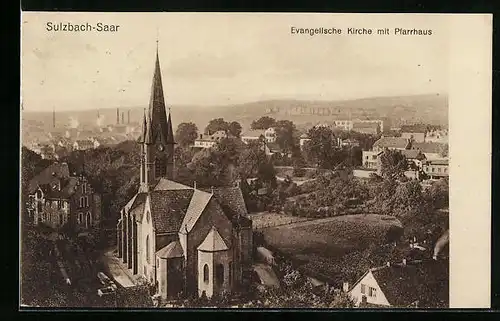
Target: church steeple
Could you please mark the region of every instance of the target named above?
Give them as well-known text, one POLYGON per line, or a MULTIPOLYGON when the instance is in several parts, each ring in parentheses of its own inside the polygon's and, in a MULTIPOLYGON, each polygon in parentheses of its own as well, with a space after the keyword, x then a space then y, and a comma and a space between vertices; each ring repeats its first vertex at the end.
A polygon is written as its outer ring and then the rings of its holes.
POLYGON ((143 157, 141 164, 141 184, 148 189, 157 179, 162 177, 173 180, 174 172, 174 147, 175 143, 171 121, 170 110, 167 118, 166 107, 163 90, 161 72, 158 49, 158 42, 157 42, 155 66, 153 75, 149 105, 148 109, 143 118, 143 126, 139 142, 142 143, 143 157))

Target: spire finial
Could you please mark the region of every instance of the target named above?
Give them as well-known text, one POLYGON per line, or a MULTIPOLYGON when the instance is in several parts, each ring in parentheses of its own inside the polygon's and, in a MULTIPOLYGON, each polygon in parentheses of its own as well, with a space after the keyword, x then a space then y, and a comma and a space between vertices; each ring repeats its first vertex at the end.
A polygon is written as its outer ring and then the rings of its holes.
POLYGON ((156 51, 158 55, 159 40, 159 29, 157 26, 157 30, 156 43, 156 51))

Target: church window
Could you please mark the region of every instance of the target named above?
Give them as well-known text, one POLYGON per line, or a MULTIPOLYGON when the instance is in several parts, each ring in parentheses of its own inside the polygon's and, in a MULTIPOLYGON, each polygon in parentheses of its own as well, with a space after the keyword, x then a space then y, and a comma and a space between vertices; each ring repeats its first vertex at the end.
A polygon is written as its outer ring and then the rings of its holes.
POLYGON ((150 248, 149 239, 149 235, 147 235, 146 238, 146 259, 147 263, 150 263, 150 248))
POLYGON ((37 203, 38 212, 42 212, 42 203, 40 202, 37 203))
POLYGON ((88 195, 87 197, 86 195, 84 199, 85 201, 85 207, 88 207, 89 205, 88 195))
POLYGON ((222 285, 224 282, 224 266, 221 264, 217 264, 216 267, 216 271, 215 269, 216 275, 216 281, 218 285, 222 285))
POLYGON ((80 197, 80 200, 79 207, 84 207, 84 198, 82 197, 80 197))
POLYGON ((87 193, 87 184, 83 183, 82 186, 82 193, 85 194, 87 193))
POLYGON ((78 216, 78 222, 80 225, 83 221, 83 213, 79 213, 78 216))
POLYGON ((205 264, 203 270, 203 279, 205 283, 208 283, 209 281, 209 268, 207 264, 205 264))
POLYGON ((91 213, 89 212, 87 212, 86 217, 86 226, 87 228, 90 227, 92 222, 90 221, 92 221, 91 217, 91 213))
POLYGON ((166 166, 165 161, 163 157, 157 157, 155 160, 155 176, 158 177, 165 176, 166 174, 166 166))
POLYGON ((42 193, 39 189, 36 193, 36 197, 39 199, 43 198, 42 197, 42 193))

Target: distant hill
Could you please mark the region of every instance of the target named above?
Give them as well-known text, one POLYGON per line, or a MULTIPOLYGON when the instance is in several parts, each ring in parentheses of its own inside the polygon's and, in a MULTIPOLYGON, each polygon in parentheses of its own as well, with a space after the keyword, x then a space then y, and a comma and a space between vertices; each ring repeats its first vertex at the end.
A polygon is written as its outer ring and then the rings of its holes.
MULTIPOLYGON (((174 128, 180 123, 190 121, 195 123, 201 131, 211 119, 221 117, 227 120, 240 122, 243 127, 248 127, 252 121, 266 115, 278 119, 288 119, 294 122, 299 126, 305 126, 337 119, 358 119, 370 119, 385 118, 390 120, 393 126, 399 126, 406 123, 424 123, 448 126, 448 96, 436 94, 432 95, 424 95, 389 97, 377 97, 352 100, 334 101, 271 100, 253 102, 241 104, 217 106, 171 105, 174 128)), ((107 109, 91 109, 83 111, 62 111, 56 113, 56 127, 71 126, 95 126, 98 114, 102 124, 116 124, 117 120, 116 107, 107 109)), ((41 127, 45 130, 50 130, 52 126, 52 112, 31 112, 24 110, 23 115, 23 129, 29 131, 41 127)), ((130 123, 140 123, 144 110, 147 105, 142 106, 120 107, 118 121, 122 123, 122 112, 124 123, 128 122, 130 113, 130 123)))

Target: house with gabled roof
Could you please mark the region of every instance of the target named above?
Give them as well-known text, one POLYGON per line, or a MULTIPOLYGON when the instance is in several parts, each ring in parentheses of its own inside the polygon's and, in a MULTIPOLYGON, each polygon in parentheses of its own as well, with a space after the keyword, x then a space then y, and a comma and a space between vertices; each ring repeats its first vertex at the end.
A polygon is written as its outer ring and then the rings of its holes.
POLYGON ((449 260, 439 260, 427 259, 407 262, 404 258, 401 263, 387 263, 387 265, 370 269, 350 287, 347 283, 344 283, 344 289, 355 302, 356 306, 364 308, 412 308, 420 307, 429 308, 448 307, 449 285, 449 260))
POLYGON ((64 162, 54 162, 29 181, 28 190, 28 203, 27 205, 29 221, 35 225, 42 223, 50 226, 54 228, 59 228, 67 224, 80 229, 89 229, 99 225, 101 214, 101 195, 94 190, 90 183, 84 175, 75 176, 70 174, 68 164, 64 162))
POLYGON ((175 181, 174 150, 175 143, 170 112, 166 112, 159 61, 157 52, 149 107, 143 118, 141 134, 137 141, 141 147, 140 184, 138 191, 121 210, 117 226, 117 253, 122 262, 132 274, 145 278, 162 299, 175 299, 182 295, 205 295, 209 297, 237 291, 243 282, 243 275, 246 270, 251 268, 252 254, 252 221, 247 218, 247 211, 239 185, 205 189, 181 184, 175 181))

